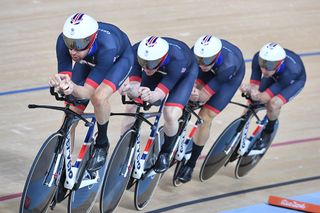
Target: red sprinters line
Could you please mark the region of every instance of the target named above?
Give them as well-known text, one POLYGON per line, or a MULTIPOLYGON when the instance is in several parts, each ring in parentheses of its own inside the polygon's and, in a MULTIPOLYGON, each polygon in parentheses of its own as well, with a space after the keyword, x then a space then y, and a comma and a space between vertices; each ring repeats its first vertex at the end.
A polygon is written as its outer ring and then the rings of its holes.
POLYGON ((295 144, 307 142, 312 142, 319 141, 320 139, 320 137, 315 137, 317 138, 312 138, 304 139, 296 140, 284 142, 272 144, 271 147, 285 146, 286 145, 295 144))
MULTIPOLYGON (((296 140, 289 141, 277 143, 270 146, 272 147, 284 146, 288 145, 301 143, 312 142, 320 141, 320 137, 315 137, 317 138, 312 138, 296 140)), ((22 193, 15 193, 17 194, 13 194, 5 196, 0 197, 0 202, 20 197, 22 193)), ((204 159, 205 157, 205 155, 202 155, 198 158, 200 159, 204 159)))
POLYGON ((17 194, 12 194, 5 196, 0 197, 0 202, 3 201, 12 199, 16 198, 21 197, 22 193, 15 193, 17 194))

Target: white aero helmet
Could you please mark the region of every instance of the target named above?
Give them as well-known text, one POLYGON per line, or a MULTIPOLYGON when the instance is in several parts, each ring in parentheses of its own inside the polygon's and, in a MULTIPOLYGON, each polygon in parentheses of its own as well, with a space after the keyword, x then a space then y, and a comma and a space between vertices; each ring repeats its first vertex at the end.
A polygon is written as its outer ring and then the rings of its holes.
POLYGON ((86 49, 91 46, 96 36, 96 34, 98 30, 98 24, 96 20, 89 16, 83 13, 76 13, 67 18, 67 19, 64 24, 63 31, 63 38, 66 45, 69 49, 72 49, 80 51, 86 49))
POLYGON ((140 42, 137 52, 138 62, 139 63, 141 67, 149 69, 158 69, 167 56, 169 48, 169 46, 168 42, 160 37, 154 36, 148 36, 140 42))
POLYGON ((211 35, 206 35, 199 37, 195 44, 193 50, 196 58, 199 65, 209 66, 215 63, 216 59, 217 59, 222 48, 222 43, 220 39, 211 35))
POLYGON ((264 68, 269 71, 277 70, 283 62, 286 57, 286 53, 284 49, 278 44, 273 42, 265 44, 260 50, 259 53, 259 63, 260 67, 264 68))

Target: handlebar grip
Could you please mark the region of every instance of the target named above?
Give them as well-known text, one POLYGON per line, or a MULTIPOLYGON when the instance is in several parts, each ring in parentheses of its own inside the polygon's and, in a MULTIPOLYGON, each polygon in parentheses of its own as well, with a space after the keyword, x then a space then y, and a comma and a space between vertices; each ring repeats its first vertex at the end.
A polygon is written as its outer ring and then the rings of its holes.
POLYGON ((249 100, 251 100, 250 94, 249 96, 247 93, 242 93, 241 96, 249 100))
POLYGON ((31 109, 36 108, 36 105, 34 104, 29 104, 28 107, 29 108, 31 109))
POLYGON ((81 100, 76 99, 75 97, 71 95, 67 95, 61 94, 57 92, 55 92, 54 87, 50 87, 50 94, 55 97, 56 100, 59 101, 66 101, 68 103, 72 104, 76 106, 80 104, 81 104, 81 100))

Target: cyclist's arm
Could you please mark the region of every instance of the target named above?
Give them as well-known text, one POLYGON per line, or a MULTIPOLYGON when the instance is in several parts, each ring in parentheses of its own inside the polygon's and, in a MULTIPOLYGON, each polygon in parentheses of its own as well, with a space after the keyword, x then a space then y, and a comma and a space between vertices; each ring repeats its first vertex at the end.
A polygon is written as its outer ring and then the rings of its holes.
POLYGON ((272 96, 269 95, 267 91, 263 92, 261 92, 257 89, 252 88, 250 94, 250 95, 252 99, 252 100, 257 101, 264 104, 270 101, 272 97, 272 96))
POLYGON ((95 88, 90 85, 91 84, 86 83, 82 86, 76 85, 76 84, 72 82, 73 90, 71 94, 78 98, 83 99, 90 99, 93 94, 94 94, 95 90, 95 88))
POLYGON ((58 38, 56 44, 56 53, 57 61, 58 73, 61 74, 68 74, 71 78, 72 74, 72 60, 69 51, 64 42, 62 37, 62 33, 61 33, 58 38))
MULTIPOLYGON (((255 93, 259 90, 259 85, 260 87, 262 73, 260 69, 260 67, 258 63, 258 53, 256 53, 253 58, 252 63, 252 70, 250 79, 250 83, 249 84, 245 83, 240 86, 240 90, 245 93, 250 95, 252 90, 254 94, 255 93)), ((263 99, 265 99, 264 96, 263 99)))

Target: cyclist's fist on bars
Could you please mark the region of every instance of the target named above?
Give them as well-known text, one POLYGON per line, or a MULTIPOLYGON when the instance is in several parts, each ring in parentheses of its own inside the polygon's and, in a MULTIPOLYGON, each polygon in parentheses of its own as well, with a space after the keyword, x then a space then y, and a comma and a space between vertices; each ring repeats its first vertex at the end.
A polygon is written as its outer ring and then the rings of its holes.
POLYGON ((260 101, 260 96, 261 94, 258 89, 254 88, 251 88, 250 95, 252 100, 256 101, 260 101))
POLYGON ((50 87, 54 87, 56 88, 60 85, 61 81, 60 74, 57 74, 49 76, 49 81, 48 83, 50 87))
POLYGON ((193 87, 192 92, 190 98, 190 100, 195 102, 199 100, 199 90, 195 87, 193 87))
POLYGON ((251 89, 251 85, 249 84, 242 84, 240 87, 240 91, 247 94, 250 94, 251 89))
POLYGON ((63 80, 62 81, 60 85, 60 89, 65 95, 69 95, 72 94, 74 87, 74 85, 72 81, 70 80, 65 79, 63 80))
POLYGON ((122 95, 127 95, 131 88, 130 83, 124 82, 119 89, 119 93, 122 95))
POLYGON ((49 83, 48 83, 50 87, 54 87, 61 93, 65 93, 63 94, 68 95, 72 93, 73 89, 73 83, 70 78, 69 75, 65 74, 54 74, 56 75, 49 76, 49 83))
POLYGON ((140 98, 144 101, 145 101, 149 102, 151 93, 150 89, 147 87, 140 87, 138 91, 139 93, 140 98))

